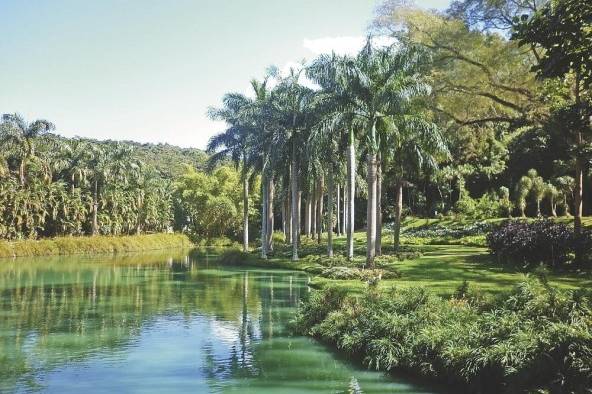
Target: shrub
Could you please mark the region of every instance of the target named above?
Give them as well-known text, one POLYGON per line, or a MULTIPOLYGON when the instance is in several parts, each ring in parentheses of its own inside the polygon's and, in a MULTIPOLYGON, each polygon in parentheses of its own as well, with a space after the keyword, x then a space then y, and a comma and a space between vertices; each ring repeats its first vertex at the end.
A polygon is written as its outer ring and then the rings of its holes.
POLYGON ((578 292, 559 292, 544 283, 531 279, 516 287, 512 293, 486 308, 475 305, 465 299, 471 288, 466 285, 460 287, 458 297, 447 300, 436 296, 423 288, 404 288, 383 292, 371 287, 362 297, 346 296, 335 289, 314 292, 298 313, 296 326, 301 333, 312 335, 334 344, 343 351, 359 355, 367 365, 380 370, 405 370, 447 383, 465 386, 469 392, 492 393, 541 392, 584 392, 592 386, 592 324, 589 295, 578 292))
POLYGON ((366 281, 375 280, 376 278, 385 279, 393 279, 400 278, 402 274, 397 270, 392 268, 388 270, 380 269, 364 269, 340 266, 336 266, 328 268, 321 271, 320 276, 331 279, 350 280, 357 279, 366 281))
POLYGON ((575 245, 573 231, 566 224, 556 223, 547 219, 543 219, 532 222, 515 220, 511 221, 506 221, 489 233, 487 237, 487 244, 492 254, 498 257, 498 261, 504 260, 508 262, 530 265, 542 263, 552 267, 558 267, 567 262, 574 251, 575 245))

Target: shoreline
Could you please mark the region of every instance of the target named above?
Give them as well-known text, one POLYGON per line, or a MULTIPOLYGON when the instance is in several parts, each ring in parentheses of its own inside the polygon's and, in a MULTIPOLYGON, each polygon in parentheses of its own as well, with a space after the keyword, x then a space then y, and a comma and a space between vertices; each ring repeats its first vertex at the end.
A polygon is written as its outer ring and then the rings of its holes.
POLYGON ((59 237, 47 239, 14 241, 0 241, 0 259, 15 259, 25 257, 64 256, 87 255, 103 255, 132 252, 152 251, 179 248, 191 248, 196 245, 184 234, 177 233, 169 234, 157 234, 128 235, 120 236, 101 236, 59 237))

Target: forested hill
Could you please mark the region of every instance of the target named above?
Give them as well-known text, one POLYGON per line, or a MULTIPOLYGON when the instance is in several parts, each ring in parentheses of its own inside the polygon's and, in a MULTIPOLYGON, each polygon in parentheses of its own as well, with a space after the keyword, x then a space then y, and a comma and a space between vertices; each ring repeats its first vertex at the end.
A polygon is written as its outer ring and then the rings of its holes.
MULTIPOLYGON (((164 144, 141 143, 133 141, 127 141, 99 140, 77 137, 77 139, 91 143, 106 145, 113 145, 117 144, 131 146, 133 150, 135 158, 139 160, 147 166, 156 170, 164 177, 170 179, 175 179, 184 173, 187 166, 197 169, 204 169, 206 165, 207 155, 204 151, 196 148, 182 148, 174 145, 164 144)), ((68 139, 63 136, 58 138, 68 139)))

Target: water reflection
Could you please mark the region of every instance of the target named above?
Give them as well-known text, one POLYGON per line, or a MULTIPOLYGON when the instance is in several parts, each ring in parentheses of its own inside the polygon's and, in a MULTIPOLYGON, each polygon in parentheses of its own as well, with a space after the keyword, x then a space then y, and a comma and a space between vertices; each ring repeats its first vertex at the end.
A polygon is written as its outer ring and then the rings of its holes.
POLYGON ((211 255, 146 255, 94 258, 64 258, 6 261, 0 263, 0 392, 79 392, 83 390, 94 392, 226 392, 230 391, 253 392, 418 392, 417 387, 395 382, 378 373, 357 370, 311 339, 287 335, 286 325, 302 297, 307 295, 307 276, 293 272, 219 267, 211 255))

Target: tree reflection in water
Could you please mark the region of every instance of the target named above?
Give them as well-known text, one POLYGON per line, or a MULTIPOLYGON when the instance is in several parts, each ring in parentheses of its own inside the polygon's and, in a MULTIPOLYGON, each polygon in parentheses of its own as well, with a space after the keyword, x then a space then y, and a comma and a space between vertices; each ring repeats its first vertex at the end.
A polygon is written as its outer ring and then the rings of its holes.
POLYGON ((92 258, 47 258, 40 260, 3 261, 0 269, 0 392, 41 390, 62 391, 129 385, 140 391, 156 391, 173 388, 177 391, 223 391, 237 389, 258 392, 280 387, 287 391, 309 389, 350 391, 352 382, 367 391, 411 387, 392 382, 378 374, 356 370, 310 339, 288 336, 286 326, 301 298, 307 294, 307 277, 295 272, 218 267, 213 256, 196 254, 171 256, 162 254, 92 258))

